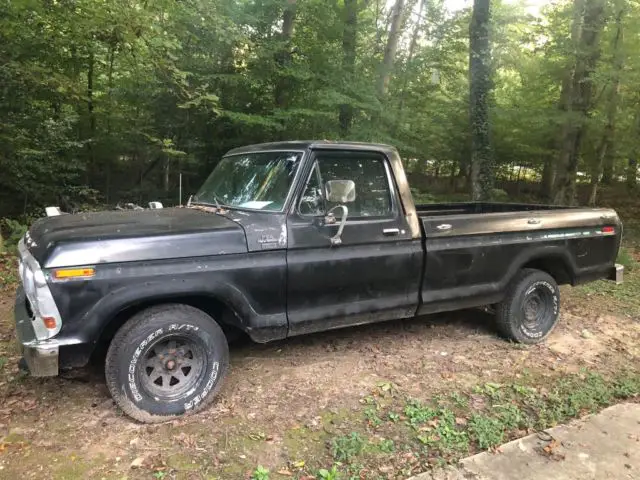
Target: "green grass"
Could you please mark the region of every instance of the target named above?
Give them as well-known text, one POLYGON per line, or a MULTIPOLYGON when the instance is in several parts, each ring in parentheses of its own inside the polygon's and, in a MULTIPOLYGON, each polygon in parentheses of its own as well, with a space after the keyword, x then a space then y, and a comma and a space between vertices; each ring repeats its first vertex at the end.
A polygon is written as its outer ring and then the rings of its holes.
POLYGON ((336 436, 328 442, 330 454, 338 473, 349 479, 358 478, 362 471, 369 471, 378 465, 393 466, 393 471, 412 473, 418 464, 421 471, 435 465, 454 462, 476 452, 493 448, 505 442, 534 431, 549 428, 573 418, 596 412, 619 401, 640 396, 640 371, 623 372, 609 378, 586 370, 580 373, 551 379, 525 376, 512 383, 484 383, 469 389, 436 396, 429 401, 422 401, 396 393, 393 397, 366 397, 360 421, 345 418, 342 427, 351 429, 350 433, 336 436), (372 410, 379 422, 371 422, 372 410))
POLYGON ((640 318, 640 265, 634 258, 629 249, 625 248, 621 248, 618 257, 617 262, 625 266, 624 279, 623 283, 618 285, 610 281, 598 281, 581 286, 571 290, 569 295, 580 298, 593 297, 601 297, 606 298, 606 304, 612 312, 640 318))
POLYGON ((336 437, 332 441, 332 455, 335 460, 341 462, 348 461, 357 456, 363 451, 367 442, 358 432, 351 432, 349 435, 336 437))

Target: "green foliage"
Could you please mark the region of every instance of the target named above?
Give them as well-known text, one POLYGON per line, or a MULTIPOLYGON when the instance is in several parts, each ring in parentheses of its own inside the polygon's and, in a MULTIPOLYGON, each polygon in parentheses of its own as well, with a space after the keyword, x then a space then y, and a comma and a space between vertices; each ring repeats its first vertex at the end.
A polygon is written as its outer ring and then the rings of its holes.
POLYGON ((466 408, 468 405, 468 398, 464 395, 456 391, 455 391, 450 394, 451 401, 452 400, 453 401, 455 406, 459 408, 466 408))
POLYGON ((486 449, 497 446, 503 442, 504 438, 504 427, 505 427, 499 419, 490 417, 485 415, 479 415, 477 414, 472 416, 469 422, 469 429, 472 437, 481 449, 486 449))
POLYGON ((398 413, 394 412, 389 412, 388 414, 388 418, 391 422, 395 423, 399 421, 400 420, 400 416, 398 413))
MULTIPOLYGON (((411 172, 453 178, 450 190, 468 189, 471 136, 469 121, 469 9, 448 10, 444 2, 430 2, 419 16, 416 2, 407 2, 387 94, 376 90, 388 36, 389 3, 357 2, 354 51, 348 51, 345 2, 297 1, 291 33, 282 32, 285 1, 194 0, 187 2, 110 1, 39 2, 17 0, 0 4, 0 173, 0 217, 18 218, 41 213, 46 205, 58 205, 67 212, 123 202, 161 200, 169 206, 178 202, 178 177, 182 173, 184 193, 192 193, 226 150, 243 144, 301 138, 340 139, 386 142, 398 146, 411 172), (352 115, 347 129, 339 121, 346 108, 352 115)), ((572 2, 551 3, 533 17, 521 1, 492 3, 490 128, 497 180, 540 180, 545 161, 558 162, 558 133, 572 115, 559 107, 561 86, 576 57, 570 39, 572 2)), ((627 174, 627 159, 636 156, 640 73, 640 5, 626 0, 608 3, 600 47, 602 56, 591 79, 597 92, 579 158, 579 170, 589 178, 606 128, 613 78, 619 78, 620 101, 615 109, 615 132, 611 146, 612 180, 627 174), (615 43, 617 24, 622 25, 624 41, 619 49, 615 43), (621 6, 626 14, 614 22, 621 6)), ((416 196, 425 204, 439 198, 426 188, 416 196)), ((493 189, 492 199, 506 200, 505 190, 493 189)))
POLYGON ((340 478, 340 474, 338 471, 336 465, 332 466, 331 470, 323 469, 318 470, 316 478, 318 479, 316 480, 339 480, 340 478))
POLYGON ((333 456, 336 461, 343 462, 348 461, 362 452, 366 444, 366 440, 362 438, 360 434, 356 432, 351 432, 349 435, 337 437, 332 440, 331 447, 331 451, 333 456))
POLYGON ((269 480, 270 476, 270 474, 269 470, 262 466, 258 466, 253 472, 251 476, 251 480, 269 480))
MULTIPOLYGON (((0 219, 0 230, 5 231, 6 233, 4 243, 4 247, 8 249, 15 249, 22 238, 25 234, 28 229, 28 226, 19 222, 19 221, 8 218, 0 219)), ((0 247, 3 246, 0 243, 0 247)), ((0 252, 2 249, 0 248, 0 252)))
POLYGON ((393 440, 389 439, 382 439, 378 445, 379 450, 384 453, 391 453, 395 451, 395 445, 393 440))
POLYGON ((365 409, 364 414, 368 421, 371 426, 376 427, 381 425, 382 421, 379 417, 376 408, 372 407, 368 407, 370 408, 365 409))
POLYGON ((637 262, 632 255, 628 249, 623 247, 619 250, 616 262, 622 265, 629 271, 633 270, 637 266, 637 262))
MULTIPOLYGON (((621 399, 632 398, 640 395, 640 376, 634 371, 623 372, 614 378, 608 379, 599 374, 586 371, 580 374, 560 377, 545 389, 540 389, 519 383, 509 384, 487 383, 475 386, 469 392, 453 392, 444 397, 433 398, 426 403, 413 399, 405 399, 403 410, 412 433, 410 436, 420 448, 425 448, 431 456, 435 452, 445 461, 459 458, 477 449, 483 450, 493 448, 512 438, 514 433, 548 428, 566 420, 597 411, 621 399), (474 398, 475 406, 470 406, 469 396, 474 398)), ((378 445, 378 451, 384 451, 382 440, 378 445)))
POLYGON ((495 189, 491 189, 490 195, 490 199, 493 201, 503 202, 508 200, 508 194, 505 190, 494 188, 495 189))
POLYGON ((431 407, 423 405, 420 401, 412 399, 408 401, 407 405, 404 408, 404 414, 407 416, 409 424, 416 429, 420 425, 425 423, 430 420, 434 419, 437 415, 437 411, 431 407))

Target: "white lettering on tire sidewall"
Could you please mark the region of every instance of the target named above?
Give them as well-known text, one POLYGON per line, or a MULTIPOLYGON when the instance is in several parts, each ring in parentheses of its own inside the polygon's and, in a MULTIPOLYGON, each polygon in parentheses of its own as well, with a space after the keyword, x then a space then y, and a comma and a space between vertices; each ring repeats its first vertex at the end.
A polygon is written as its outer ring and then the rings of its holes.
MULTIPOLYGON (((554 317, 557 316, 559 309, 559 299, 556 290, 553 285, 546 281, 541 280, 533 283, 526 291, 524 297, 530 294, 539 287, 543 287, 549 290, 551 294, 553 303, 553 313, 554 317)), ((520 324, 520 329, 522 333, 531 338, 539 338, 549 333, 544 331, 537 332, 533 332, 525 328, 524 324, 520 324)))
POLYGON ((147 346, 155 339, 164 333, 164 328, 159 328, 146 337, 138 346, 134 352, 134 353, 128 367, 128 383, 133 399, 137 402, 141 401, 143 397, 139 392, 135 379, 135 375, 136 365, 140 356, 147 346))
MULTIPOLYGON (((212 365, 210 374, 206 384, 203 390, 189 401, 184 404, 185 411, 188 411, 194 408, 202 402, 208 395, 214 386, 219 373, 219 362, 215 361, 212 365)), ((188 393, 191 394, 192 392, 188 393)))
MULTIPOLYGON (((160 328, 151 333, 145 338, 141 342, 135 350, 128 365, 127 377, 127 381, 132 398, 136 403, 142 401, 143 397, 139 391, 136 381, 136 366, 140 357, 147 346, 157 338, 165 333, 176 332, 194 332, 199 330, 199 327, 189 324, 170 324, 168 329, 160 328)), ((213 388, 219 375, 220 365, 216 360, 211 366, 211 371, 203 390, 190 400, 184 404, 185 411, 191 410, 201 403, 207 396, 213 388)), ((190 397, 198 389, 195 387, 187 393, 186 398, 190 397)))

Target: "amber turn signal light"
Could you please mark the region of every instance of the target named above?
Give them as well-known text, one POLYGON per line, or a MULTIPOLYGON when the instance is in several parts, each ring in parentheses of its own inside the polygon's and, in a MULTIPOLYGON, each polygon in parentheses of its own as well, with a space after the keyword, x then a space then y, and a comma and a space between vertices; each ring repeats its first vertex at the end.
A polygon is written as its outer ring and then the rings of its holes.
POLYGON ((56 323, 56 319, 53 317, 43 317, 42 319, 45 327, 48 329, 55 329, 57 325, 56 323))
POLYGON ((91 267, 86 267, 82 268, 60 269, 54 271, 53 274, 54 279, 61 280, 69 279, 86 278, 93 277, 95 274, 95 269, 91 267))

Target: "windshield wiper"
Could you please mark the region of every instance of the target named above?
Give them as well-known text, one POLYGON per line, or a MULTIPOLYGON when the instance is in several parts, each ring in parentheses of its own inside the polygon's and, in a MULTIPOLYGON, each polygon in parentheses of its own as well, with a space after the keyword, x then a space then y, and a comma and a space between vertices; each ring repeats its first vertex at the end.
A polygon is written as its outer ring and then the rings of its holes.
POLYGON ((194 205, 198 205, 209 206, 215 205, 216 208, 218 212, 223 213, 224 213, 224 210, 221 203, 220 204, 219 198, 215 193, 211 192, 210 194, 213 198, 214 202, 214 204, 212 204, 208 202, 202 202, 197 200, 193 201, 192 201, 190 197, 189 201, 188 206, 194 205))

